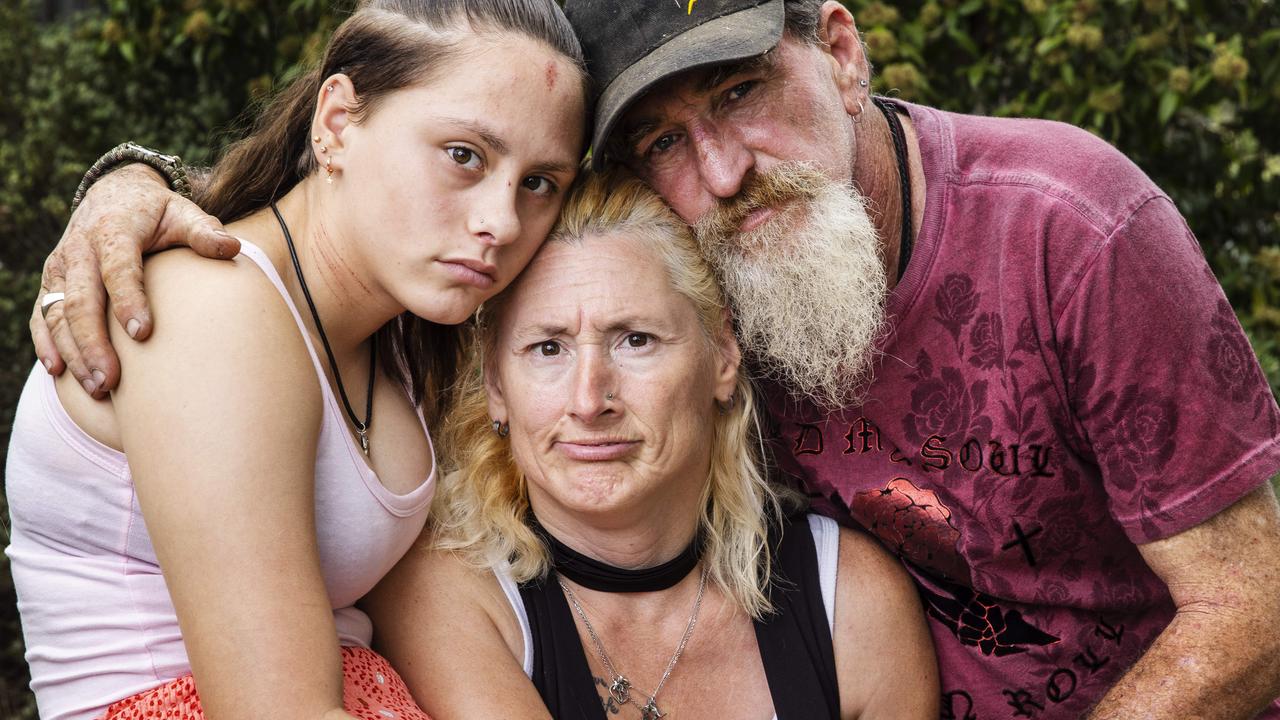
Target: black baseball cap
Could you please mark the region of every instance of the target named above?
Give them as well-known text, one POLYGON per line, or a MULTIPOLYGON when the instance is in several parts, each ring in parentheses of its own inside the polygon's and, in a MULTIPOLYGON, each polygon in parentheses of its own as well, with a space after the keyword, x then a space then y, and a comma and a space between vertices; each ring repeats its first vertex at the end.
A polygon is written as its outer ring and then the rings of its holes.
POLYGON ((582 45, 595 90, 592 167, 598 171, 602 164, 604 143, 616 122, 632 103, 660 81, 689 70, 751 58, 773 49, 781 40, 784 24, 784 0, 566 0, 563 8, 582 45))

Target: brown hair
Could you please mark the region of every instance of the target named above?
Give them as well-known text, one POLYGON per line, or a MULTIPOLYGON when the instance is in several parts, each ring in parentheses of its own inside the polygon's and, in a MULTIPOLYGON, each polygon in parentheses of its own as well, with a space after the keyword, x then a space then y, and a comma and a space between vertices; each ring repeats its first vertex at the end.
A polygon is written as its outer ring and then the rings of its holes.
MULTIPOLYGON (((339 72, 349 76, 358 98, 352 117, 359 123, 388 93, 430 80, 459 49, 466 32, 514 33, 543 42, 578 66, 585 93, 587 79, 581 47, 555 0, 363 0, 352 15, 332 34, 320 66, 295 79, 262 110, 248 135, 232 145, 214 167, 208 187, 197 198, 201 207, 227 224, 284 196, 299 182, 319 169, 308 142, 321 81, 339 72)), ((407 386, 429 420, 439 419, 447 409, 448 393, 461 361, 464 327, 439 325, 405 312, 377 331, 374 337, 385 374, 407 386)))

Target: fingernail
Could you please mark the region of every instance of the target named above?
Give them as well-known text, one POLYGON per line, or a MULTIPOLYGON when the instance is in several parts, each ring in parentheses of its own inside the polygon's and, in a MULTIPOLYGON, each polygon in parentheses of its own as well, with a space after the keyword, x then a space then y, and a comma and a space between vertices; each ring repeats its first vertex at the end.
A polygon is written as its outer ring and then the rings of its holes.
POLYGON ((105 375, 102 371, 98 370, 94 370, 91 372, 95 388, 100 387, 104 384, 106 379, 105 375))
POLYGON ((87 393, 91 395, 95 393, 97 389, 97 386, 93 380, 89 378, 87 378, 81 382, 84 389, 87 393))
POLYGON ((52 361, 46 358, 42 358, 41 361, 45 368, 47 372, 52 372, 52 361))
POLYGON ((126 325, 126 329, 131 338, 135 338, 141 327, 140 321, 135 318, 131 318, 126 325))

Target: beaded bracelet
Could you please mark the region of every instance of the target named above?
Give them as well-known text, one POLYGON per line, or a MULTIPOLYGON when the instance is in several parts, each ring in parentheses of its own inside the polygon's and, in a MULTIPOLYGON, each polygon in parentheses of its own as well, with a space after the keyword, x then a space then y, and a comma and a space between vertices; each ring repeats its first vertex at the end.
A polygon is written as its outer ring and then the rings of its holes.
POLYGON ((84 176, 77 190, 71 205, 73 211, 77 207, 92 184, 120 165, 132 163, 142 163, 154 169, 166 178, 171 189, 185 198, 191 198, 191 187, 185 170, 179 157, 170 155, 166 155, 131 142, 125 142, 110 150, 95 162, 84 176))

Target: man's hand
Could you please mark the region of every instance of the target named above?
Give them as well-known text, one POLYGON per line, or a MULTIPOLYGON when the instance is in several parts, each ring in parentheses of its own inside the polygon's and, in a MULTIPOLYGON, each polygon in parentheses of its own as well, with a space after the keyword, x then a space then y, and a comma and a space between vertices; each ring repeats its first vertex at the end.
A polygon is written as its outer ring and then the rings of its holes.
POLYGON ((114 317, 133 339, 144 340, 152 331, 152 318, 143 287, 142 255, 183 245, 208 258, 233 258, 239 251, 239 242, 225 232, 220 222, 171 190, 159 174, 143 165, 136 164, 117 169, 94 184, 73 214, 63 236, 46 261, 30 325, 36 353, 50 374, 58 375, 68 368, 89 394, 101 398, 120 381, 119 361, 107 337, 106 302, 109 297, 114 317), (48 308, 47 317, 41 313, 40 301, 49 292, 64 292, 67 299, 48 308))

